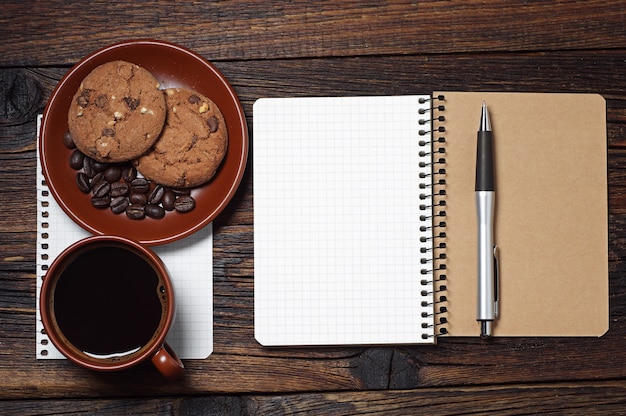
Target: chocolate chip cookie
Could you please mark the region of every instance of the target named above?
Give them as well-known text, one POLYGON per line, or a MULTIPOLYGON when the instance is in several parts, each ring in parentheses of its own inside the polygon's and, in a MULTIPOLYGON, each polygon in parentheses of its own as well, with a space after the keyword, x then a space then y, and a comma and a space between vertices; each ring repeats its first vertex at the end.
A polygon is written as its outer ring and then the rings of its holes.
POLYGON ((166 122, 160 137, 150 151, 140 157, 134 162, 137 169, 143 176, 161 185, 179 188, 186 188, 198 186, 212 179, 226 154, 228 143, 228 135, 225 120, 219 108, 214 102, 197 92, 181 88, 165 89, 167 112, 166 122))
POLYGON ((149 71, 135 64, 124 61, 112 61, 99 66, 86 76, 73 98, 68 114, 68 124, 70 133, 78 149, 90 157, 102 162, 120 162, 132 160, 144 153, 154 144, 163 128, 166 115, 165 95, 159 88, 159 83, 149 71))

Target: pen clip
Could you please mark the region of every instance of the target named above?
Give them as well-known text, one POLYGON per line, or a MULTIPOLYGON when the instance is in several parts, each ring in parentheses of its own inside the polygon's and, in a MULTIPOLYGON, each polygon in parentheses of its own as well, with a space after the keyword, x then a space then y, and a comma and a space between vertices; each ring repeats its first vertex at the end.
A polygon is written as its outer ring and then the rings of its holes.
POLYGON ((499 261, 497 245, 493 245, 494 267, 494 315, 496 318, 499 317, 499 298, 500 300, 499 291, 499 277, 500 273, 499 268, 499 261))

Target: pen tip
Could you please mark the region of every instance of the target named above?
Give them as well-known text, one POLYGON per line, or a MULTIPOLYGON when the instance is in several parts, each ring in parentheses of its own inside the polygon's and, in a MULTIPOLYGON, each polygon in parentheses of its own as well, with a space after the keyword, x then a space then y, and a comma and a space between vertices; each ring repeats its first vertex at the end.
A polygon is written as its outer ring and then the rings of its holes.
POLYGON ((489 338, 491 337, 492 333, 491 321, 481 321, 481 333, 480 337, 484 339, 489 338))
POLYGON ((479 131, 491 131, 491 125, 488 111, 485 100, 483 100, 482 105, 481 114, 481 118, 479 127, 479 131))

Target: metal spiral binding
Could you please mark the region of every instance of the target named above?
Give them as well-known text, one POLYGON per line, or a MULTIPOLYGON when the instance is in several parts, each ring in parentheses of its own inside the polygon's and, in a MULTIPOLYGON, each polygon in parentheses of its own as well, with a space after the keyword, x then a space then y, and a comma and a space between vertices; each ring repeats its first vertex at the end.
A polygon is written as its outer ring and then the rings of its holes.
MULTIPOLYGON (((51 259, 48 251, 49 247, 48 241, 49 235, 49 208, 52 197, 41 172, 38 169, 37 178, 37 191, 38 195, 37 200, 37 232, 38 234, 36 252, 37 257, 36 261, 37 293, 39 293, 42 281, 51 262, 51 259)), ((49 355, 51 344, 41 322, 39 309, 37 308, 36 330, 37 348, 37 353, 38 357, 45 357, 49 355)), ((37 132, 40 131, 42 116, 38 114, 37 121, 37 132)), ((39 149, 37 149, 37 157, 39 157, 39 149)))
POLYGON ((431 231, 431 237, 422 237, 422 243, 430 243, 420 250, 424 256, 420 261, 424 266, 420 273, 426 277, 421 280, 422 290, 422 296, 432 298, 432 301, 422 301, 422 307, 432 307, 432 312, 423 312, 422 317, 429 320, 421 325, 425 329, 432 328, 432 335, 428 333, 423 334, 422 338, 426 339, 447 334, 447 314, 446 279, 446 220, 446 183, 445 174, 446 154, 445 128, 443 124, 445 120, 445 96, 439 95, 428 99, 424 98, 420 99, 420 105, 430 101, 430 108, 419 110, 420 114, 426 116, 420 121, 420 125, 430 128, 419 130, 419 136, 425 139, 419 141, 420 151, 420 157, 431 156, 425 161, 420 162, 420 167, 430 167, 430 172, 419 175, 425 181, 419 184, 420 189, 430 190, 419 195, 424 202, 419 208, 424 214, 420 215, 421 231, 431 231), (431 199, 425 196, 432 195, 431 199))

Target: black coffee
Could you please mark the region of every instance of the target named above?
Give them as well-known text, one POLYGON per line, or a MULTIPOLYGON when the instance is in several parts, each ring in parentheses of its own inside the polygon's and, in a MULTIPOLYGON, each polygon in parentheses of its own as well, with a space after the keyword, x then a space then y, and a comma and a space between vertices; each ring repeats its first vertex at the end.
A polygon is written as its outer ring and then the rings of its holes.
POLYGON ((68 340, 78 349, 89 355, 103 358, 127 355, 139 349, 150 341, 159 327, 162 314, 161 298, 165 296, 162 292, 158 275, 149 263, 141 257, 127 249, 115 246, 102 246, 81 252, 65 269, 60 276, 54 294, 54 311, 59 328, 68 340))

